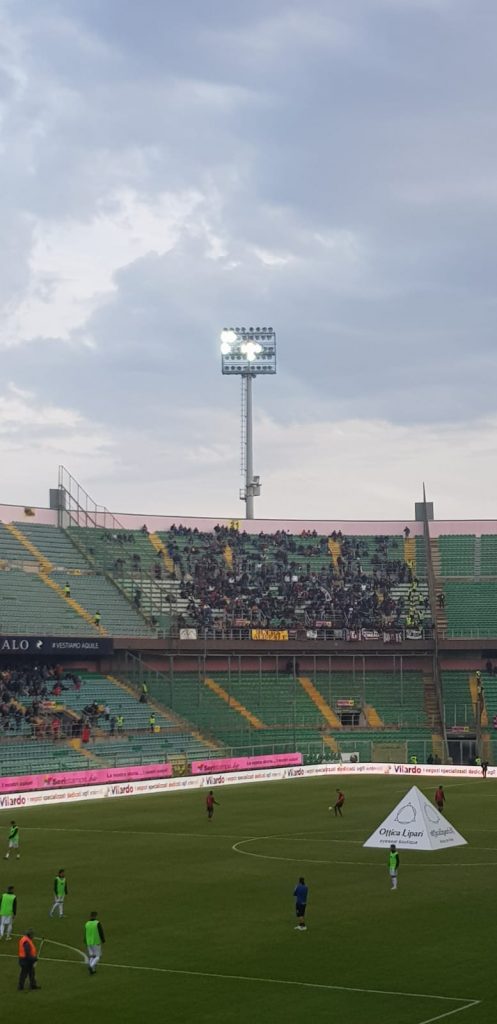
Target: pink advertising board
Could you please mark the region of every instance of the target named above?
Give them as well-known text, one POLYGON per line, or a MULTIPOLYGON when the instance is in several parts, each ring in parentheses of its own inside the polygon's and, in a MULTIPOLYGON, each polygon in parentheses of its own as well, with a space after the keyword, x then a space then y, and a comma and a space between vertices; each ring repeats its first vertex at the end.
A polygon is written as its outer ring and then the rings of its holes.
POLYGON ((81 786, 90 786, 103 784, 161 778, 170 778, 173 774, 172 765, 164 763, 139 766, 125 766, 117 768, 113 768, 68 772, 60 772, 8 777, 0 777, 0 793, 18 792, 81 786))
POLYGON ((191 775, 198 775, 207 772, 233 772, 261 768, 284 767, 300 765, 303 763, 303 757, 301 753, 290 753, 286 754, 262 755, 248 757, 230 758, 195 761, 191 763, 191 775))

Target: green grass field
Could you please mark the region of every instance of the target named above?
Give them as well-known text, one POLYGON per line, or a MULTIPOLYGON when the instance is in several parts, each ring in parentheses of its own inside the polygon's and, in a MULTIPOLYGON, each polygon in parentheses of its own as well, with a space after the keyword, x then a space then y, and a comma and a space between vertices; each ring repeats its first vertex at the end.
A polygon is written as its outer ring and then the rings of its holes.
MULTIPOLYGON (((468 840, 469 846, 430 854, 402 853, 398 892, 390 892, 385 852, 362 849, 362 843, 412 785, 412 779, 339 779, 347 797, 342 821, 327 812, 337 784, 331 779, 219 788, 215 820, 206 822, 203 792, 104 801, 67 807, 0 812, 0 835, 5 838, 9 820, 15 816, 21 830, 21 861, 1 861, 0 887, 15 884, 19 903, 15 932, 32 926, 45 941, 38 969, 39 992, 16 992, 18 967, 15 942, 0 944, 0 1003, 4 1021, 15 1016, 23 1022, 143 1022, 147 1020, 226 1022, 344 1021, 348 1024, 422 1024, 442 1020, 480 1024, 497 1019, 494 967, 496 927, 494 880, 497 868, 497 788, 492 781, 446 782, 446 815, 468 840), (83 924, 92 908, 98 910, 108 938, 97 976, 90 977, 81 958, 83 924), (65 920, 49 919, 53 876, 63 865, 70 883, 65 920), (301 872, 309 883, 308 932, 295 932, 293 889, 301 872)), ((431 799, 436 784, 415 780, 431 799)))

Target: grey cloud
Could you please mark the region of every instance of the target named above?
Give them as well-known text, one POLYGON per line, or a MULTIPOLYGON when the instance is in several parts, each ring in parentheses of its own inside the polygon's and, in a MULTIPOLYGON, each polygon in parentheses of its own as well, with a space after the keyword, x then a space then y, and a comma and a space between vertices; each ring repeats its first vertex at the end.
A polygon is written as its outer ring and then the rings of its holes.
MULTIPOLYGON (((134 425, 143 448, 153 433, 155 458, 167 460, 177 485, 184 488, 189 473, 206 480, 218 453, 232 474, 237 463, 236 436, 231 460, 221 434, 210 437, 207 411, 204 437, 185 415, 185 408, 224 410, 236 420, 238 398, 235 382, 221 379, 216 335, 224 323, 271 322, 279 334, 279 376, 257 384, 258 410, 281 425, 381 417, 414 430, 426 424, 453 422, 494 413, 496 306, 494 301, 497 139, 493 98, 497 81, 493 52, 497 8, 483 0, 475 17, 469 2, 314 2, 304 6, 285 2, 164 4, 159 2, 47 0, 42 16, 38 2, 7 3, 9 51, 0 51, 3 161, 0 206, 5 255, 0 287, 5 319, 30 291, 57 298, 57 280, 65 277, 64 252, 36 279, 33 269, 33 238, 49 238, 52 225, 87 225, 118 210, 122 189, 130 190, 140 207, 155 211, 163 194, 198 193, 198 206, 181 220, 169 249, 154 234, 122 262, 115 238, 106 238, 113 279, 88 306, 85 322, 57 335, 57 315, 50 329, 1 352, 5 376, 64 407, 69 402, 115 442, 115 466, 129 483, 134 472, 144 484, 151 467, 130 452, 126 431, 134 425), (182 432, 177 458, 169 445, 177 429, 182 432)), ((75 228, 74 244, 81 245, 82 270, 99 255, 75 228)), ((130 238, 140 230, 132 216, 127 227, 130 238)))

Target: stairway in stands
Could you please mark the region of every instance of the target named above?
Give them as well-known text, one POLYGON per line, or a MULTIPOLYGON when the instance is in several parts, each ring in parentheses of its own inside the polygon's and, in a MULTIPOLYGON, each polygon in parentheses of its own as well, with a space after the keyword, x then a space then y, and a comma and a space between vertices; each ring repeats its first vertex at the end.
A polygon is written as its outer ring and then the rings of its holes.
POLYGON ((445 608, 439 607, 438 596, 440 593, 444 593, 444 585, 441 576, 442 567, 441 566, 441 556, 438 538, 431 537, 430 542, 430 547, 433 570, 435 577, 436 599, 436 627, 439 635, 444 635, 447 628, 447 616, 445 608))

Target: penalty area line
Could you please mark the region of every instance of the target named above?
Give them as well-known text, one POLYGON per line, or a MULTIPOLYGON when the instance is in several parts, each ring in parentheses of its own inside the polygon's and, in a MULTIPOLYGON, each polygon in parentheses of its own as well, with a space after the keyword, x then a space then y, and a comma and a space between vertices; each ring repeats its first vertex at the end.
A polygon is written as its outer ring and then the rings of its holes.
MULTIPOLYGON (((325 991, 333 991, 406 998, 431 1000, 442 1002, 463 1003, 464 1005, 457 1007, 438 1016, 422 1022, 420 1024, 431 1024, 431 1022, 480 1004, 480 1000, 435 994, 373 989, 302 981, 291 979, 280 979, 251 976, 159 967, 147 965, 119 964, 104 962, 100 961, 98 969, 106 968, 133 971, 140 971, 173 975, 192 977, 210 978, 224 980, 287 986, 325 991)), ((43 962, 63 963, 81 966, 81 961, 58 958, 42 957, 43 962)), ((1 953, 0 958, 10 958, 17 959, 16 955, 1 953)), ((76 950, 81 956, 85 956, 80 950, 76 950)))
POLYGON ((481 1001, 479 1000, 473 1000, 464 1005, 448 1011, 420 1022, 420 1024, 435 1024, 435 1022, 445 1019, 449 1017, 480 1005, 481 1001))

